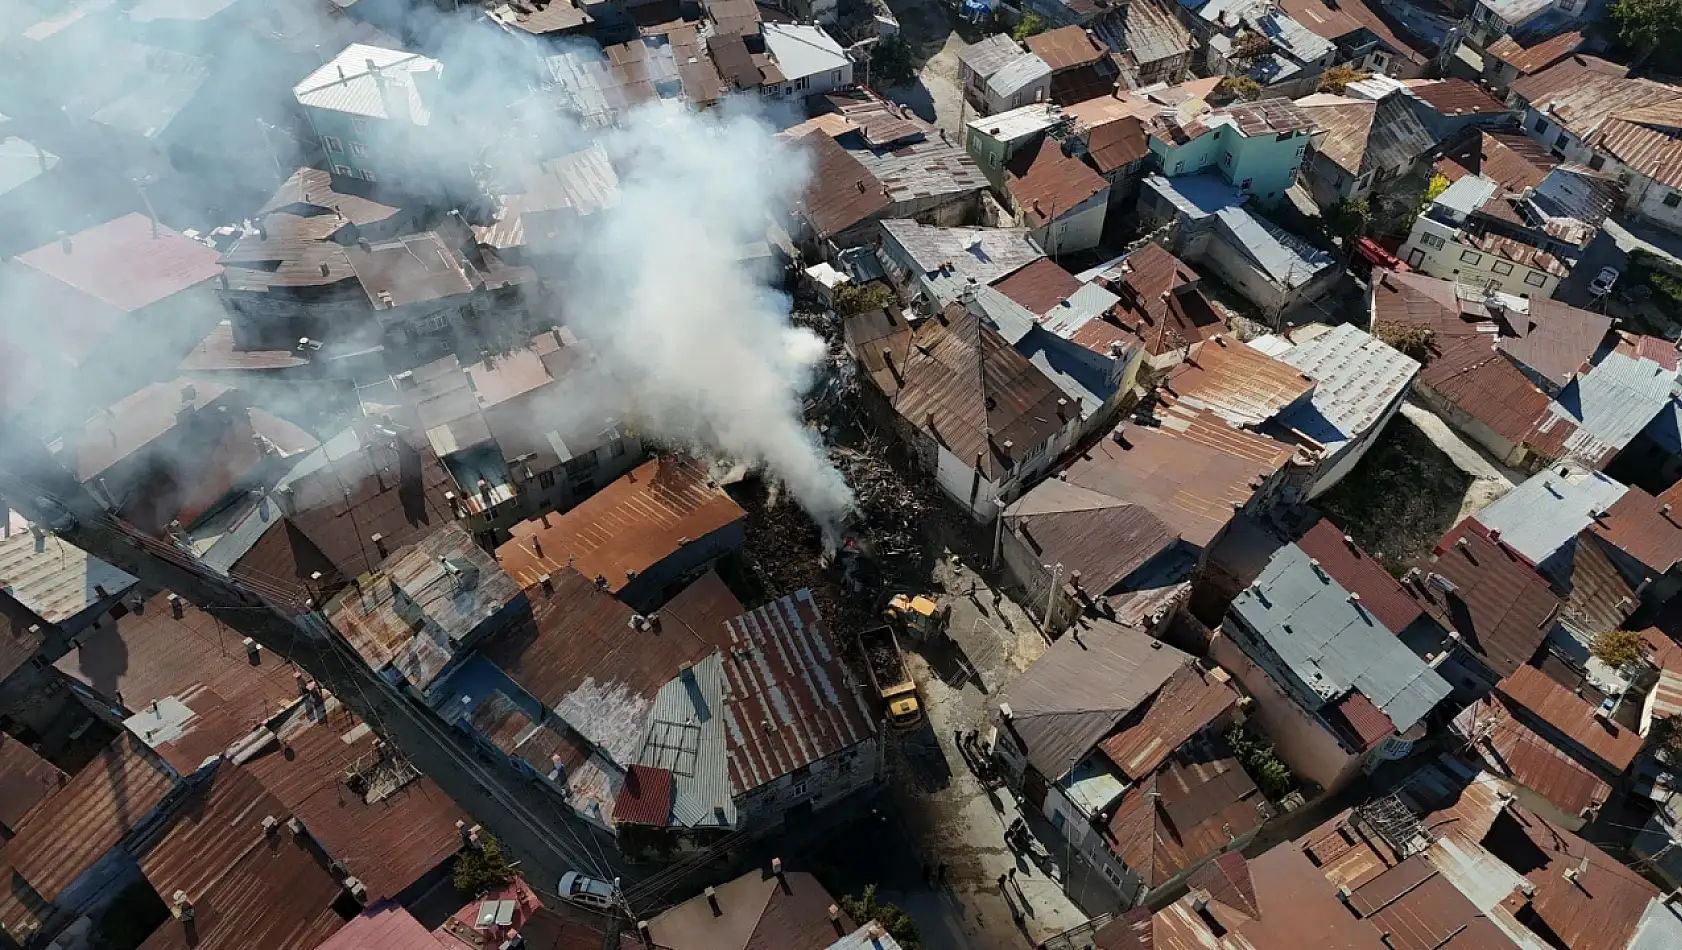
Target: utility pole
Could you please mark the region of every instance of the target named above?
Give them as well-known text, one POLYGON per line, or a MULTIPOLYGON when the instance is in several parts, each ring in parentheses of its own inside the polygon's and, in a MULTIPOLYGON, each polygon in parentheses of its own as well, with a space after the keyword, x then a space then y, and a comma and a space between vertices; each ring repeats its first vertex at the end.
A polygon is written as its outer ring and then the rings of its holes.
POLYGON ((1042 623, 1042 633, 1049 639, 1051 635, 1051 630, 1058 591, 1064 566, 1059 562, 1050 567, 1052 574, 1048 592, 1045 617, 1042 623))

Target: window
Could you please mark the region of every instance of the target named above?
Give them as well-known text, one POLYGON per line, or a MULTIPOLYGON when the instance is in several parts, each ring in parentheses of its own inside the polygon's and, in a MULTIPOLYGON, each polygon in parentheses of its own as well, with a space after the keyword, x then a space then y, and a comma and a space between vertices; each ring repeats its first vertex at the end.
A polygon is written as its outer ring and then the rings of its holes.
POLYGON ((795 89, 802 91, 808 89, 810 84, 809 77, 802 76, 796 79, 794 85, 795 89))
POLYGON ((377 182, 378 180, 376 174, 371 170, 364 168, 361 171, 361 175, 363 179, 369 182, 377 182))
POLYGON ((331 152, 343 152, 344 148, 340 139, 334 136, 325 135, 322 137, 325 148, 331 152))
POLYGON ((1297 160, 1300 162, 1305 153, 1306 145, 1299 145, 1296 150, 1295 155, 1297 160))
POLYGON ((354 141, 350 143, 350 153, 355 156, 361 157, 366 155, 367 151, 362 143, 354 141))
POLYGON ((1510 275, 1513 271, 1513 264, 1503 261, 1496 261, 1492 266, 1493 272, 1498 275, 1510 275))
POLYGON ((569 477, 574 478, 582 475, 586 475, 595 468, 596 460, 593 453, 571 458, 565 462, 565 469, 569 477))
POLYGON ((1242 180, 1239 186, 1241 192, 1248 192, 1252 185, 1254 179, 1248 178, 1242 180))
POLYGON ((1230 166, 1232 162, 1230 153, 1222 153, 1222 165, 1230 166))
POLYGON ((1426 233, 1421 236, 1421 243, 1433 249, 1440 249, 1444 247, 1445 242, 1443 238, 1437 235, 1426 233))
POLYGON ((1676 207, 1682 203, 1682 192, 1671 191, 1662 199, 1662 204, 1667 207, 1676 207))
POLYGON ((1546 276, 1541 272, 1535 271, 1531 271, 1526 274, 1525 283, 1532 286, 1541 287, 1545 285, 1546 281, 1546 276))
POLYGON ((1568 133, 1562 130, 1554 143, 1556 148, 1562 149, 1570 144, 1570 137, 1568 133))
POLYGON ((1463 250, 1460 256, 1460 260, 1465 263, 1476 265, 1481 262, 1481 254, 1470 250, 1463 250))
POLYGON ((836 70, 831 72, 829 81, 831 86, 840 86, 842 81, 841 78, 842 74, 840 70, 836 70))
POLYGON ((622 439, 614 439, 609 446, 608 458, 619 458, 626 454, 627 450, 622 439))
POLYGON ((555 477, 553 471, 545 471, 538 474, 538 482, 540 490, 547 490, 552 489, 555 483, 555 477))
POLYGON ((1174 167, 1174 171, 1177 173, 1184 171, 1184 161, 1177 161, 1174 167))
POLYGON ((1065 826, 1067 820, 1060 810, 1054 810, 1052 814, 1052 822, 1055 828, 1062 830, 1065 826))
POLYGON ((1605 164, 1605 160, 1603 156, 1596 154, 1591 157, 1589 164, 1590 168, 1597 171, 1602 169, 1605 164))
POLYGON ((1533 127, 1536 134, 1545 134, 1549 127, 1548 121, 1544 118, 1538 117, 1533 127))
POLYGON ((338 176, 345 177, 351 176, 351 170, 348 166, 340 164, 334 164, 332 167, 333 174, 338 176))
POLYGON ((444 330, 448 324, 448 313, 437 313, 418 321, 418 329, 422 332, 438 332, 444 330))

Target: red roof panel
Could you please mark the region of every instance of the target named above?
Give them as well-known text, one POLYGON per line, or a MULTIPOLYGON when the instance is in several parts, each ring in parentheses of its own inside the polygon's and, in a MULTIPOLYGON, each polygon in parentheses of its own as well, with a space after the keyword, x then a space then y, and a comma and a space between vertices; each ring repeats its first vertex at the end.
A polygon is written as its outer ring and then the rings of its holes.
POLYGON ((669 823, 674 795, 674 777, 668 769, 633 764, 626 771, 626 775, 613 809, 613 822, 663 827, 669 823))

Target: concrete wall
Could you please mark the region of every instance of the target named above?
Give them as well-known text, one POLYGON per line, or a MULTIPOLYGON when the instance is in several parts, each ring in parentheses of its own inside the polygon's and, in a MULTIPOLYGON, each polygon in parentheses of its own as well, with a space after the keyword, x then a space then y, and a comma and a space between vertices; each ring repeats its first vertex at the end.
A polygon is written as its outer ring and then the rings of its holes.
POLYGON ((1228 637, 1218 630, 1211 644, 1211 658, 1235 677, 1254 700, 1253 717, 1273 741, 1276 754, 1300 779, 1314 782, 1328 792, 1339 790, 1361 773, 1362 760, 1344 749, 1319 720, 1309 715, 1290 697, 1228 637))
POLYGON ((1459 229, 1421 214, 1416 220, 1408 239, 1397 255, 1412 268, 1439 279, 1461 281, 1480 288, 1493 284, 1502 292, 1525 298, 1550 298, 1561 280, 1556 275, 1503 259, 1464 243, 1459 229), (1431 241, 1442 241, 1442 248, 1431 247, 1431 241))
POLYGON ((1406 399, 1408 391, 1405 387, 1398 392, 1377 422, 1357 438, 1345 443, 1336 453, 1322 460, 1316 468, 1309 494, 1310 501, 1332 488, 1354 468, 1377 440, 1406 399))
POLYGON ((1369 193, 1372 182, 1371 172, 1361 176, 1352 175, 1320 152, 1315 152, 1305 165, 1304 179, 1314 200, 1324 209, 1341 202, 1364 199, 1369 193))
POLYGON ((1467 411, 1449 401, 1421 380, 1415 380, 1414 390, 1432 411, 1446 420, 1459 432, 1482 446, 1505 465, 1517 467, 1523 465, 1528 454, 1525 448, 1513 443, 1497 433, 1485 423, 1472 417, 1467 411))
POLYGON ((1125 910, 1135 906, 1146 889, 1142 879, 1111 851, 1105 831, 1093 826, 1091 818, 1080 809, 1053 783, 1048 790, 1043 812, 1047 820, 1060 829, 1069 845, 1058 852, 1065 855, 1073 852, 1114 890, 1115 911, 1125 910))
POLYGON ((883 779, 882 737, 877 735, 816 761, 800 776, 788 773, 739 797, 737 801, 739 820, 744 829, 759 832, 773 832, 781 829, 787 811, 798 806, 809 805, 813 811, 820 811, 838 804, 879 784, 883 779))
MULTIPOLYGON (((1109 200, 1109 190, 1107 187, 1068 212, 1062 214, 1047 225, 1032 231, 1034 239, 1053 257, 1095 248, 1100 242, 1105 224, 1109 200)), ((1025 225, 1022 209, 1018 209, 1018 223, 1025 225)))

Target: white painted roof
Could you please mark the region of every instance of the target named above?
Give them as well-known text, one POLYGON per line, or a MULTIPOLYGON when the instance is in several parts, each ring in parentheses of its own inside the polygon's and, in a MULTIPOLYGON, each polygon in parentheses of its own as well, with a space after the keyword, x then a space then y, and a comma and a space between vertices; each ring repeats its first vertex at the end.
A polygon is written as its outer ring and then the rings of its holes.
POLYGON ((850 62, 843 48, 820 27, 795 24, 780 24, 767 22, 762 24, 762 34, 767 48, 786 78, 792 82, 797 79, 846 68, 850 62))
POLYGON ((416 75, 441 73, 442 65, 439 61, 414 53, 361 44, 352 44, 294 87, 294 95, 301 105, 373 118, 405 120, 417 125, 427 125, 430 119, 430 111, 416 84, 416 75))

